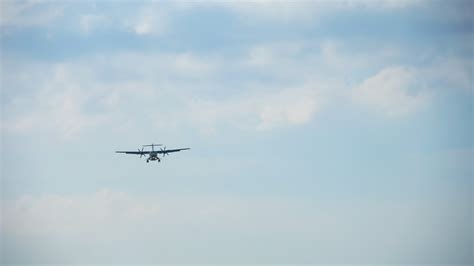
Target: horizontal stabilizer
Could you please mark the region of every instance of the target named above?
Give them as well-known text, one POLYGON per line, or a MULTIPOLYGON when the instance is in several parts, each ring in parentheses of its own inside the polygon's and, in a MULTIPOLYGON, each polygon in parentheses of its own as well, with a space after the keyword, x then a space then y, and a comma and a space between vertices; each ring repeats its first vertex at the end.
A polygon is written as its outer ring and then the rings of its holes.
POLYGON ((156 146, 161 146, 164 144, 151 144, 147 145, 142 145, 143 147, 156 146))

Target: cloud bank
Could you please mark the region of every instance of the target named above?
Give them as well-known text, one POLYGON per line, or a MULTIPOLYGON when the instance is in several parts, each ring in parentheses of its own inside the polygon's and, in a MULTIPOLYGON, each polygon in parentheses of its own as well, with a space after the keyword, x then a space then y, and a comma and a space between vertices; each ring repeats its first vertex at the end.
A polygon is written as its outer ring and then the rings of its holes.
POLYGON ((302 199, 253 196, 205 195, 142 196, 106 189, 91 194, 73 195, 47 194, 43 196, 22 198, 3 202, 2 231, 4 239, 4 261, 8 262, 16 253, 8 253, 14 249, 22 255, 21 262, 64 263, 117 262, 132 263, 249 263, 251 257, 253 263, 406 263, 431 263, 464 262, 469 259, 469 237, 465 233, 470 227, 462 206, 450 206, 449 202, 427 202, 407 200, 399 203, 387 201, 376 202, 360 199, 353 201, 315 201, 310 204, 302 199), (76 248, 61 255, 63 243, 76 248), (33 253, 27 248, 41 244, 33 253), (128 246, 127 250, 120 251, 122 245, 128 246), (10 242, 13 237, 21 243, 10 242))

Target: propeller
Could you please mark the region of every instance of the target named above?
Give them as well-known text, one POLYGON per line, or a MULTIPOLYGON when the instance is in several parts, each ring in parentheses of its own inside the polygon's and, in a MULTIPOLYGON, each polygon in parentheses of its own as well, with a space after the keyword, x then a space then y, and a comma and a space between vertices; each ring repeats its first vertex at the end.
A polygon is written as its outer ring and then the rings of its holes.
POLYGON ((144 150, 143 146, 141 150, 139 148, 138 151, 141 152, 140 155, 140 159, 143 155, 143 148, 144 150))
POLYGON ((169 155, 167 151, 166 150, 166 145, 164 148, 160 148, 162 152, 164 158, 165 155, 169 155))

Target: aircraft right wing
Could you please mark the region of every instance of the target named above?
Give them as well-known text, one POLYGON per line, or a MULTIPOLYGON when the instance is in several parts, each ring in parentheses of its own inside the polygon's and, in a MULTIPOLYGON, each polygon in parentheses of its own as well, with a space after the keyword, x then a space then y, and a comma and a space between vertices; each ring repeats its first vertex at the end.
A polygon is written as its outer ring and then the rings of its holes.
POLYGON ((121 153, 130 154, 141 155, 148 154, 151 152, 149 151, 116 151, 116 153, 121 153))

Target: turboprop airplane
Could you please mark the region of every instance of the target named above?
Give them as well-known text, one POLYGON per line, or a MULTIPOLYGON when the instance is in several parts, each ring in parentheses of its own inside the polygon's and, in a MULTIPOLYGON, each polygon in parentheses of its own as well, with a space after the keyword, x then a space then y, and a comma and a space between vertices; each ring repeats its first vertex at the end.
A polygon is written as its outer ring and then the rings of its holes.
POLYGON ((184 150, 189 150, 190 148, 169 149, 169 150, 166 149, 166 145, 164 148, 160 148, 160 150, 154 150, 155 146, 162 146, 162 144, 152 144, 148 145, 143 145, 141 151, 139 148, 138 151, 116 151, 116 153, 120 153, 131 154, 140 155, 140 159, 142 156, 146 156, 149 155, 146 161, 148 164, 150 160, 160 162, 161 160, 165 155, 169 155, 169 153, 178 152, 184 150), (151 150, 147 151, 143 151, 145 147, 150 147, 151 145, 151 150), (160 158, 159 155, 162 155, 162 158, 160 158))

